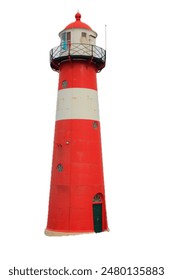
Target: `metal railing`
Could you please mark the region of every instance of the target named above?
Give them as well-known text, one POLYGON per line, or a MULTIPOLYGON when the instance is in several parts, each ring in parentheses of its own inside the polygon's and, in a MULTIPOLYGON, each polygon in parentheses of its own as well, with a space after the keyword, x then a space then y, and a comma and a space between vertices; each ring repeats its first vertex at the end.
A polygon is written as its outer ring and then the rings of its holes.
POLYGON ((105 63, 106 59, 106 51, 103 49, 97 46, 88 44, 76 43, 69 43, 67 46, 61 45, 50 50, 50 60, 51 62, 55 60, 63 60, 63 58, 68 57, 86 57, 86 58, 90 57, 97 60, 103 62, 101 63, 105 63))

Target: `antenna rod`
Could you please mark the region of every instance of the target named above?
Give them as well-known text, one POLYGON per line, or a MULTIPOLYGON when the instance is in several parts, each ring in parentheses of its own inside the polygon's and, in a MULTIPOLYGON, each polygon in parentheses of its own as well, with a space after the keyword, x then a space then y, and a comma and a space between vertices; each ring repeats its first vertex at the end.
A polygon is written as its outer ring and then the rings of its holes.
POLYGON ((105 23, 105 51, 107 48, 107 25, 105 23))

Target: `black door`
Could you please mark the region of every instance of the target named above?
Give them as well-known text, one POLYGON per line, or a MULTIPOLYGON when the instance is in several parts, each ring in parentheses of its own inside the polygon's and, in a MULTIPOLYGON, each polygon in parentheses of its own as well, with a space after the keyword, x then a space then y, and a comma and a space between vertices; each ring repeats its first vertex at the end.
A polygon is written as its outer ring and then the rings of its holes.
POLYGON ((102 232, 102 204, 93 204, 93 210, 94 226, 94 230, 96 233, 101 232, 102 232))

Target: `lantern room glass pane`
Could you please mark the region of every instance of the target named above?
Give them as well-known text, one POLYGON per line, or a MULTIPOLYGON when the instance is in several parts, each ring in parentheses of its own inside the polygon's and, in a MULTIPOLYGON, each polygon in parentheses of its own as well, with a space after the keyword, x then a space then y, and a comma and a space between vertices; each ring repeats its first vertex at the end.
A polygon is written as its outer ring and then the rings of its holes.
POLYGON ((71 32, 63 32, 61 36, 61 45, 63 50, 67 50, 71 43, 71 32))
POLYGON ((67 32, 67 42, 70 43, 71 41, 71 32, 67 32))
POLYGON ((61 42, 62 48, 63 50, 67 50, 67 34, 65 31, 63 34, 62 32, 61 42))

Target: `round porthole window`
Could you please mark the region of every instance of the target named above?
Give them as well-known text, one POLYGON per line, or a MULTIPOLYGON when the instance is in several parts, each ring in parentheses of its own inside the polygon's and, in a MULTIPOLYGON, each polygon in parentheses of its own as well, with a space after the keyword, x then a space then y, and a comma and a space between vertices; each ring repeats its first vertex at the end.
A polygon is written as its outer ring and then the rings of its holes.
POLYGON ((63 170, 63 165, 62 164, 58 164, 57 167, 58 172, 62 172, 63 170))
POLYGON ((98 122, 94 121, 93 124, 93 128, 96 129, 98 128, 98 122))
POLYGON ((67 80, 63 80, 62 83, 62 88, 67 88, 68 84, 67 80))

